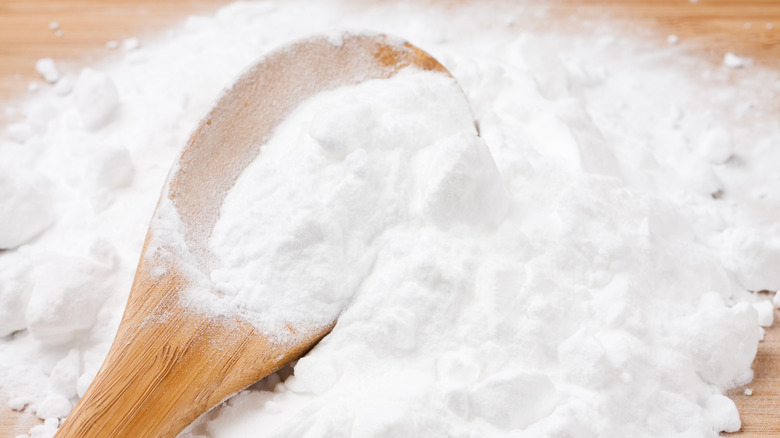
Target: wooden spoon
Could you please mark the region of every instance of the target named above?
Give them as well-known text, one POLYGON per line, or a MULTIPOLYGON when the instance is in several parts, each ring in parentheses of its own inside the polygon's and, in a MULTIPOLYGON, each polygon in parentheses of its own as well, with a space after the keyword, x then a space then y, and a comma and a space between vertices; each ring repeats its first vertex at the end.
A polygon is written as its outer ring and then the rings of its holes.
POLYGON ((187 304, 187 288, 204 286, 202 277, 208 279, 212 257, 206 245, 227 192, 273 134, 274 129, 304 100, 325 90, 373 79, 387 78, 408 67, 449 74, 445 68, 425 52, 408 43, 383 36, 345 35, 338 38, 316 38, 302 41, 274 52, 252 67, 219 98, 215 106, 199 124, 170 173, 149 229, 123 319, 110 351, 91 386, 55 436, 60 438, 119 437, 176 437, 188 424, 223 400, 303 355, 331 330, 335 322, 319 327, 290 327, 285 336, 295 340, 281 345, 262 335, 242 317, 213 314, 187 304), (161 226, 172 205, 182 222, 181 231, 166 230, 161 226), (172 244, 170 233, 178 234, 183 245, 172 244), (201 275, 193 275, 194 267, 201 275))

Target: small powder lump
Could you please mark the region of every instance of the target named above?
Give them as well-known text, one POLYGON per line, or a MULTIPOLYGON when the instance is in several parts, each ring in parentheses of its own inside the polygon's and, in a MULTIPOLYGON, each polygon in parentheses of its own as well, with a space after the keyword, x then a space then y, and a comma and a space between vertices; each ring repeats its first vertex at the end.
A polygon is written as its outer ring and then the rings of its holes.
POLYGON ((181 437, 531 437, 564 436, 601 437, 715 436, 740 428, 739 413, 724 391, 750 382, 757 347, 780 299, 761 292, 780 289, 779 187, 780 129, 776 115, 777 75, 754 65, 709 65, 682 55, 679 45, 633 39, 601 23, 583 23, 582 31, 550 31, 543 4, 467 3, 451 7, 397 1, 368 6, 350 1, 295 0, 282 2, 237 2, 209 15, 195 16, 158 38, 128 43, 110 59, 75 72, 60 65, 57 80, 6 111, 15 118, 0 137, 0 404, 46 420, 29 434, 50 438, 91 382, 106 355, 124 308, 148 226, 167 173, 190 133, 217 96, 246 67, 270 51, 312 34, 336 35, 347 28, 395 34, 432 53, 456 78, 415 71, 326 92, 302 104, 278 129, 229 194, 208 244, 218 262, 209 274, 221 294, 200 298, 218 301, 220 311, 240 313, 268 334, 290 320, 316 324, 339 318, 332 332, 302 359, 235 396, 195 422, 181 437))
POLYGON ((44 78, 46 82, 53 83, 57 82, 60 78, 60 75, 57 69, 55 62, 50 58, 42 58, 36 62, 35 68, 38 73, 44 78))

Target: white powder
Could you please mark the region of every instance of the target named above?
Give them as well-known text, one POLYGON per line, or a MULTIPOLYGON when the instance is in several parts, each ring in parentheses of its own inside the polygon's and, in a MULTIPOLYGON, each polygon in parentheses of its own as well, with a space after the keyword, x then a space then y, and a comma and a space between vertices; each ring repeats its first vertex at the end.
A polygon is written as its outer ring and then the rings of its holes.
POLYGON ((136 38, 128 38, 124 40, 123 41, 122 46, 125 51, 130 52, 136 50, 140 48, 140 41, 136 38))
POLYGON ((229 194, 209 244, 222 263, 211 275, 223 293, 221 310, 242 313, 267 332, 292 319, 319 323, 339 315, 335 330, 294 366, 294 376, 274 374, 197 421, 184 437, 411 436, 711 436, 740 427, 738 414, 725 389, 749 382, 761 326, 771 324, 772 310, 758 291, 780 289, 779 182, 776 176, 780 139, 772 93, 780 92, 776 75, 758 68, 730 69, 678 57, 675 46, 656 47, 602 30, 586 35, 534 31, 535 7, 485 3, 448 8, 402 3, 366 7, 346 2, 233 3, 211 16, 200 16, 112 62, 62 76, 77 78, 72 89, 41 90, 18 108, 26 117, 0 137, 0 189, 10 194, 0 201, 0 263, 0 395, 14 407, 49 419, 30 434, 49 437, 93 378, 107 352, 127 298, 149 220, 168 171, 192 129, 218 93, 241 69, 272 49, 311 34, 338 35, 339 29, 360 28, 396 34, 429 51, 452 72, 468 101, 450 81, 419 72, 328 92, 305 103, 286 121, 229 194))
POLYGON ((44 177, 33 173, 28 175, 21 172, 14 172, 10 169, 0 168, 0 225, 0 249, 6 249, 15 248, 27 242, 51 225, 54 219, 49 183, 44 177))
POLYGON ((210 274, 227 303, 215 308, 237 308, 265 333, 274 337, 284 332, 285 325, 322 327, 334 321, 374 265, 376 254, 384 249, 375 242, 395 228, 423 221, 423 211, 432 216, 447 216, 438 221, 495 221, 490 209, 506 210, 506 201, 498 202, 492 191, 504 191, 485 144, 479 143, 466 99, 454 81, 443 74, 404 72, 390 80, 376 80, 319 95, 302 106, 276 129, 273 139, 265 145, 261 156, 245 171, 227 197, 211 238, 211 250, 224 264, 210 274), (442 167, 461 167, 448 176, 417 163, 421 161, 438 161, 442 167), (473 148, 488 156, 485 164, 468 152, 473 148), (445 153, 447 160, 434 156, 445 153), (494 174, 483 175, 483 168, 494 174), (472 209, 485 205, 479 212, 472 209))
POLYGON ((88 129, 95 129, 99 128, 106 123, 113 115, 118 105, 118 96, 115 85, 109 77, 104 73, 87 68, 85 68, 80 74, 76 82, 73 92, 76 105, 83 124, 88 129))

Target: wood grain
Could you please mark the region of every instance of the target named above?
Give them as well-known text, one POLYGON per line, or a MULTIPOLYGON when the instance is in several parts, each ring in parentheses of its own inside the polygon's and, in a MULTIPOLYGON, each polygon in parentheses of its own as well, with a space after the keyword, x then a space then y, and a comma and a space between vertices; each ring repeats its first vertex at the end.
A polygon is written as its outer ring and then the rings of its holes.
POLYGON ((558 17, 577 17, 579 21, 605 22, 622 27, 626 32, 646 35, 654 33, 660 44, 665 44, 667 35, 673 34, 679 37, 679 45, 690 50, 693 55, 707 59, 720 65, 726 52, 753 58, 757 64, 780 69, 780 1, 776 0, 566 0, 554 0, 552 4, 552 15, 558 17))
MULTIPOLYGON (((180 22, 189 14, 212 11, 229 0, 116 0, 109 2, 98 0, 0 0, 0 101, 6 102, 0 108, 1 121, 12 100, 26 96, 28 84, 42 81, 34 68, 35 60, 50 56, 66 68, 76 67, 112 54, 105 45, 107 41, 152 34, 180 22), (53 21, 57 22, 62 33, 59 37, 48 25, 53 21)), ((693 54, 720 65, 726 51, 754 58, 757 64, 780 69, 780 0, 699 0, 695 2, 683 0, 555 0, 548 2, 550 14, 540 25, 555 28, 563 28, 605 22, 624 30, 656 38, 663 45, 668 34, 676 34, 680 39, 680 46, 689 50, 693 54)), ((753 395, 745 396, 743 387, 730 392, 743 417, 743 430, 737 436, 746 438, 780 436, 780 368, 780 331, 776 326, 768 330, 754 363, 755 379, 748 387, 753 389, 753 395)), ((0 408, 0 438, 10 438, 26 432, 32 424, 40 423, 28 412, 19 414, 0 408)), ((458 1, 447 2, 457 8, 458 1)), ((6 405, 0 394, 0 406, 6 405)))

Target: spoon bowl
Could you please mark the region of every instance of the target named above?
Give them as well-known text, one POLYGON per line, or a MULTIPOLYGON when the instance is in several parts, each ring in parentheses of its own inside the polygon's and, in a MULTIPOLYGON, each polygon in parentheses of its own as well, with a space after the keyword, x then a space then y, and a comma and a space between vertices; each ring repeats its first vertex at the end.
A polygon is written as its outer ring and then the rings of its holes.
POLYGON ((283 345, 258 332, 251 323, 235 315, 225 316, 192 305, 188 288, 209 286, 208 278, 214 261, 207 244, 225 196, 245 169, 258 155, 277 127, 299 104, 320 92, 373 79, 388 78, 409 67, 450 75, 444 67, 428 54, 408 43, 382 35, 343 35, 337 38, 311 38, 275 51, 249 69, 219 97, 213 109, 200 121, 171 171, 152 219, 123 318, 109 353, 90 387, 55 436, 59 438, 154 437, 174 437, 194 420, 230 396, 306 353, 335 326, 336 321, 317 327, 288 325, 283 345))

